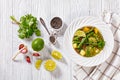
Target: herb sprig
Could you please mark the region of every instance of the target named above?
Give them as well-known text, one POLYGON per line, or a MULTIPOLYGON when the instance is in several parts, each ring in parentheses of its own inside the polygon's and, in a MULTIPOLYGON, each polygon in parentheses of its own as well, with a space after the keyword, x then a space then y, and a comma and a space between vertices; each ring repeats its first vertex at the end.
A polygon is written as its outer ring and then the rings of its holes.
POLYGON ((19 38, 23 39, 26 38, 30 38, 33 34, 34 33, 37 35, 35 36, 40 36, 41 34, 41 33, 37 26, 37 18, 31 15, 32 14, 28 14, 26 15, 21 17, 20 20, 21 21, 17 21, 14 16, 10 16, 11 20, 16 24, 19 25, 19 30, 18 31, 19 35, 18 33, 19 38))

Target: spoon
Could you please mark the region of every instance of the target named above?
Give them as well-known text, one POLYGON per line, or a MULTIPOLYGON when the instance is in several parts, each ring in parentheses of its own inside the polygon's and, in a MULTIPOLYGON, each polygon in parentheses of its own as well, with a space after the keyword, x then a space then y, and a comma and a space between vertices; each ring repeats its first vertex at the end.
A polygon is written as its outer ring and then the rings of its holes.
POLYGON ((44 21, 41 17, 40 20, 40 21, 50 36, 49 39, 52 44, 55 44, 56 40, 55 36, 52 34, 50 34, 49 30, 48 30, 44 21))

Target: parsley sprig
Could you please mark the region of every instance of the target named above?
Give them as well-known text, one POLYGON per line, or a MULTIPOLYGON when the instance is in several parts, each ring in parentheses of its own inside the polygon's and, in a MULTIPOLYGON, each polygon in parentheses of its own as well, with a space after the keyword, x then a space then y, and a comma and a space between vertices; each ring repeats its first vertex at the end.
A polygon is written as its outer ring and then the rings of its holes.
POLYGON ((11 20, 18 25, 19 25, 19 30, 18 31, 19 35, 18 33, 19 38, 23 39, 26 38, 30 38, 33 34, 34 33, 37 35, 35 36, 40 36, 41 34, 41 33, 37 26, 37 18, 31 15, 32 14, 28 14, 26 15, 21 17, 20 20, 21 21, 17 21, 14 16, 10 16, 11 20))

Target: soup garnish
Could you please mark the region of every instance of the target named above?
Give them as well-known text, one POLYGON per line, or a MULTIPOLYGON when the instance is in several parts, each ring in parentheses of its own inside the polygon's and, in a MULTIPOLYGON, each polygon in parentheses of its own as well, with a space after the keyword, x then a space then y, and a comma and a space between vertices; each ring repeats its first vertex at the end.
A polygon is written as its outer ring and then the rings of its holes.
POLYGON ((104 48, 105 44, 105 42, 102 35, 99 30, 95 27, 90 26, 86 26, 84 27, 79 29, 74 33, 73 42, 72 40, 73 47, 77 53, 81 55, 81 56, 88 57, 92 57, 98 54, 99 52, 100 54, 100 51, 104 48))

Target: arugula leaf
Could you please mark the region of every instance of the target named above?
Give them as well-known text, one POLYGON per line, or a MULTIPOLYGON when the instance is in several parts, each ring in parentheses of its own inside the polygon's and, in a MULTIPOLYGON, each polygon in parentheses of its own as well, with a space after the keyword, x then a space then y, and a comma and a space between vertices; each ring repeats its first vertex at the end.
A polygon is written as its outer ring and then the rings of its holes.
POLYGON ((19 25, 19 30, 18 31, 19 35, 18 33, 19 38, 23 39, 26 38, 30 38, 33 34, 34 33, 37 35, 35 36, 40 36, 41 34, 41 33, 37 26, 37 18, 31 15, 32 14, 28 14, 26 15, 21 17, 19 22, 13 17, 15 16, 10 16, 11 20, 17 24, 19 25))

